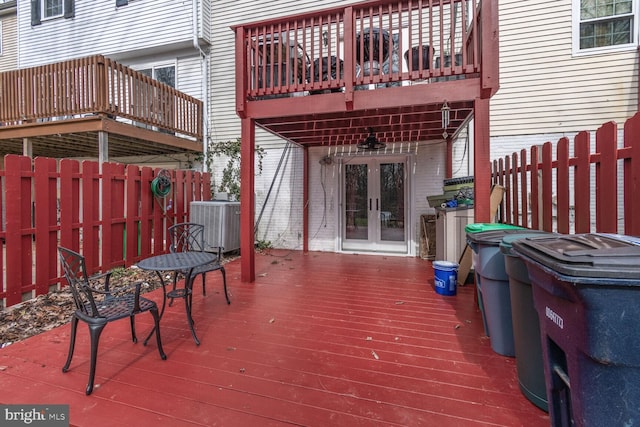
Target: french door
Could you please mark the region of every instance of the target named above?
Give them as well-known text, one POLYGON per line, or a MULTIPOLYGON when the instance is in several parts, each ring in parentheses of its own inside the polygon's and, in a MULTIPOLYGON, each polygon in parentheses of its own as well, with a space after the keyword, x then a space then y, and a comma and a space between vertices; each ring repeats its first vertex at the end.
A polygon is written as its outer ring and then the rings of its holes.
POLYGON ((342 250, 407 253, 407 241, 407 162, 405 157, 380 157, 378 158, 350 158, 342 164, 342 197, 341 211, 342 215, 341 234, 342 250))

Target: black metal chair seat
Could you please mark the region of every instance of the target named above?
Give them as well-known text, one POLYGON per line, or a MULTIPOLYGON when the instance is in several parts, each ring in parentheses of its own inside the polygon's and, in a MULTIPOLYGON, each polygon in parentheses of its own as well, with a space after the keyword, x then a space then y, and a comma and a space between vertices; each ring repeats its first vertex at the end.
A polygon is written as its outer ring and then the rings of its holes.
POLYGON ((132 285, 110 289, 110 282, 111 272, 89 277, 86 272, 85 260, 83 256, 69 249, 58 247, 61 264, 75 303, 76 309, 72 315, 70 341, 68 356, 62 371, 68 372, 74 352, 78 321, 86 322, 89 328, 91 347, 91 355, 89 379, 86 390, 87 395, 91 394, 94 386, 99 338, 104 328, 108 323, 129 317, 131 328, 132 340, 135 344, 137 340, 135 329, 135 316, 141 313, 150 312, 154 320, 156 338, 158 349, 161 359, 166 360, 166 355, 163 350, 161 341, 159 325, 159 312, 155 302, 140 296, 142 282, 133 283, 132 285))

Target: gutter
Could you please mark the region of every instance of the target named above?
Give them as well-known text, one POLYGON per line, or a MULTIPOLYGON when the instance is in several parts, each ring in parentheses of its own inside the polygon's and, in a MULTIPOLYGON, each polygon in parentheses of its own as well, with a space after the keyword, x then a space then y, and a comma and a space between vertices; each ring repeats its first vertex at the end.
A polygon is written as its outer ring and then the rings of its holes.
MULTIPOLYGON (((208 58, 206 53, 201 48, 199 44, 198 33, 198 6, 199 0, 192 0, 192 37, 193 47, 200 53, 201 59, 202 84, 203 94, 203 150, 204 158, 206 159, 208 147, 209 134, 208 127, 209 116, 208 105, 208 95, 209 91, 208 76, 208 58)), ((203 172, 207 172, 207 162, 203 162, 203 172)))

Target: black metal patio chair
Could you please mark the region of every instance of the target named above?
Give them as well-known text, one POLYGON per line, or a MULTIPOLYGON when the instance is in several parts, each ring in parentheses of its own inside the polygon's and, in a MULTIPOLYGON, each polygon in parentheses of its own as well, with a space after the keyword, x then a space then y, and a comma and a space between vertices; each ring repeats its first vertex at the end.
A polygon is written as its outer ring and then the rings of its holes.
MULTIPOLYGON (((170 240, 170 252, 189 251, 205 251, 206 248, 212 250, 216 255, 216 260, 210 263, 193 269, 190 279, 192 282, 198 275, 202 276, 203 295, 206 295, 206 290, 205 281, 207 272, 219 270, 222 276, 225 297, 228 305, 231 302, 228 295, 225 269, 221 262, 224 248, 221 246, 205 247, 204 236, 204 226, 196 223, 185 222, 173 225, 168 229, 170 240)), ((178 276, 175 272, 173 279, 173 288, 175 289, 178 276)), ((185 275, 187 271, 181 273, 185 275)))
POLYGON ((135 329, 135 315, 149 311, 153 317, 158 349, 161 358, 166 361, 166 355, 163 350, 161 340, 159 325, 159 312, 155 302, 140 296, 142 282, 111 289, 109 282, 112 272, 108 272, 89 277, 86 272, 85 259, 81 254, 59 246, 58 251, 64 274, 72 294, 76 308, 71 319, 71 331, 68 357, 62 371, 67 372, 70 366, 74 351, 78 321, 81 320, 88 324, 91 343, 91 354, 89 379, 86 390, 87 396, 93 391, 99 339, 104 328, 108 323, 125 318, 130 318, 132 339, 135 344, 137 340, 135 329))

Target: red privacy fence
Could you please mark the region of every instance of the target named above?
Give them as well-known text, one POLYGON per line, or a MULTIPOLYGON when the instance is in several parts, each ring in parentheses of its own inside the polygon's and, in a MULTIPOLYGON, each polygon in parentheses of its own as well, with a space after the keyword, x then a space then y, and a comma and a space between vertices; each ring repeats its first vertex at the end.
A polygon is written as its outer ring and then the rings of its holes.
POLYGON ((1 221, 0 237, 3 253, 0 259, 0 299, 6 308, 37 295, 44 294, 57 287, 60 281, 57 247, 64 246, 83 253, 86 258, 88 273, 120 267, 127 267, 146 257, 166 251, 165 235, 168 225, 188 220, 190 201, 210 200, 210 174, 180 170, 165 171, 148 167, 110 163, 99 164, 93 161, 60 160, 9 155, 5 159, 5 169, 0 171, 0 182, 3 193, 0 202, 1 221), (171 187, 159 192, 151 185, 160 174, 170 180, 171 187))
POLYGON ((493 182, 507 187, 501 210, 501 221, 531 228, 564 233, 588 233, 592 232, 619 233, 640 237, 640 112, 626 121, 621 138, 616 122, 604 123, 595 133, 595 139, 587 132, 578 132, 572 140, 563 136, 554 146, 551 142, 531 147, 528 154, 526 150, 493 162, 493 182))

